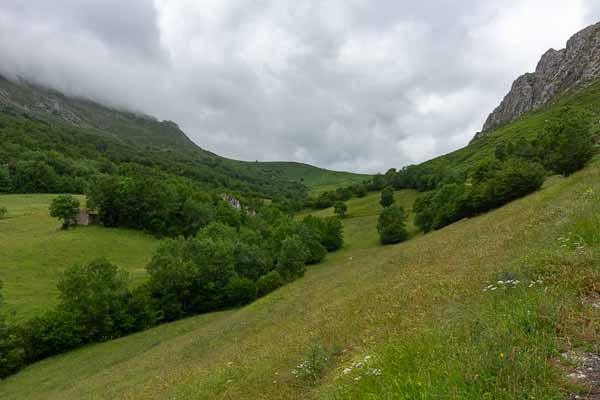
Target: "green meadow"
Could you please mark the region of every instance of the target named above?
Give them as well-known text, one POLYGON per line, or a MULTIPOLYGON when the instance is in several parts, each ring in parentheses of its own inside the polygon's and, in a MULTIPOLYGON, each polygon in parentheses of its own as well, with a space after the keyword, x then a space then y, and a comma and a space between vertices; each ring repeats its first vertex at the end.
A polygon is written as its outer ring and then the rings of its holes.
POLYGON ((5 219, 0 219, 0 279, 3 283, 5 299, 14 307, 16 320, 22 320, 38 314, 52 307, 56 302, 58 293, 56 286, 60 272, 73 264, 85 263, 99 257, 105 257, 129 272, 133 284, 144 278, 145 267, 158 243, 154 237, 136 231, 123 229, 109 229, 97 226, 82 226, 67 231, 61 230, 61 222, 49 216, 48 207, 55 195, 33 194, 23 195, 0 195, 0 206, 7 207, 8 213, 5 219))
MULTIPOLYGON (((309 267, 306 276, 241 309, 203 315, 168 324, 107 343, 92 345, 34 364, 0 383, 0 397, 9 399, 511 399, 562 399, 569 393, 585 394, 585 387, 566 377, 576 366, 560 355, 568 351, 599 352, 600 316, 592 304, 598 297, 600 276, 600 161, 568 178, 551 177, 540 191, 486 214, 461 221, 426 235, 415 235, 404 243, 384 247, 378 244, 376 229, 379 194, 349 201, 349 217, 344 220, 346 245, 323 263, 309 267)), ((157 241, 138 233, 94 227, 59 233, 59 223, 43 215, 49 196, 19 196, 2 198, 10 212, 9 219, 1 221, 2 277, 7 283, 6 299, 28 316, 44 307, 31 307, 30 299, 51 304, 56 273, 65 266, 102 254, 141 279, 143 267, 157 241), (29 269, 4 268, 17 262, 29 264, 29 269), (27 281, 36 282, 30 290, 27 281)), ((408 210, 416 194, 408 190, 396 193, 396 201, 408 210)), ((316 213, 327 216, 331 209, 316 213)))

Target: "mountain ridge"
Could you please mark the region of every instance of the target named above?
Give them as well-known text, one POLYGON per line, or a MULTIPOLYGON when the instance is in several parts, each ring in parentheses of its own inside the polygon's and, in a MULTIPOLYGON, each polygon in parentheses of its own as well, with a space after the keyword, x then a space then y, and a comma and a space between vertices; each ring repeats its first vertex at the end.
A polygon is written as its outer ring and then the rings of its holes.
POLYGON ((557 95, 600 77, 600 22, 585 28, 574 35, 568 40, 565 48, 560 50, 550 49, 543 54, 538 63, 535 72, 523 74, 514 81, 509 92, 486 120, 481 131, 475 135, 476 139, 497 128, 515 120, 527 112, 536 110, 552 101, 557 95))

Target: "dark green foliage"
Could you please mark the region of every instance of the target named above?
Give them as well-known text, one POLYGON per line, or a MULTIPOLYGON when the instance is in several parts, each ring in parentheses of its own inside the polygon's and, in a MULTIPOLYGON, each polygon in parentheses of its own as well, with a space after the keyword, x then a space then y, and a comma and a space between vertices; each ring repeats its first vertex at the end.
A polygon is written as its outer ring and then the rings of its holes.
POLYGON ((64 272, 59 282, 60 300, 57 308, 29 321, 19 328, 19 336, 25 351, 25 361, 29 363, 88 343, 107 340, 118 337, 134 329, 133 319, 130 313, 130 296, 126 275, 106 260, 100 259, 83 266, 73 266, 64 272))
POLYGON ((478 214, 500 206, 539 189, 544 181, 545 173, 544 169, 538 164, 520 160, 512 159, 501 164, 485 161, 476 166, 471 177, 471 182, 464 184, 451 183, 443 185, 435 191, 420 196, 414 204, 415 224, 426 232, 440 228, 466 217, 478 214))
POLYGON ((23 361, 23 350, 19 343, 15 328, 7 323, 7 307, 3 300, 1 289, 2 289, 2 283, 0 280, 0 379, 7 376, 18 369, 21 365, 23 361))
POLYGON ((77 224, 75 219, 79 211, 80 202, 77 199, 70 195, 60 195, 54 198, 49 208, 50 216, 57 218, 63 221, 63 229, 68 229, 72 225, 77 224))
POLYGON ((363 184, 358 184, 360 185, 355 185, 351 187, 352 192, 354 193, 356 197, 360 198, 365 197, 368 191, 366 186, 363 184))
POLYGON ((406 216, 402 207, 391 205, 384 208, 378 219, 377 229, 380 236, 380 240, 382 244, 394 244, 406 240, 407 236, 406 225, 406 216))
POLYGON ((278 258, 277 271, 285 281, 292 281, 301 277, 304 275, 306 269, 305 264, 309 254, 300 237, 295 235, 286 238, 282 241, 281 246, 280 254, 278 258))
POLYGON ((261 297, 266 295, 270 293, 280 287, 284 285, 284 281, 280 274, 276 271, 272 271, 267 274, 263 275, 256 283, 256 297, 261 297))
POLYGON ((348 209, 347 204, 341 201, 337 201, 334 205, 334 212, 338 217, 342 218, 346 217, 347 211, 348 209))
POLYGON ((231 279, 236 276, 231 242, 201 238, 202 239, 180 239, 166 240, 156 252, 147 268, 149 276, 148 285, 149 292, 157 304, 157 308, 161 309, 166 320, 175 320, 187 315, 206 312, 224 308, 227 304, 227 294, 224 289, 231 279))
POLYGON ((98 259, 86 265, 76 265, 66 270, 62 275, 57 286, 60 292, 59 299, 59 307, 61 311, 72 315, 76 323, 78 331, 89 341, 102 341, 117 337, 123 333, 122 329, 127 319, 127 307, 129 296, 127 275, 105 259, 98 259))
POLYGON ((319 230, 321 235, 321 244, 329 251, 335 251, 343 246, 343 226, 339 218, 335 217, 319 218, 312 216, 306 216, 302 222, 319 230))
POLYGON ((256 297, 256 289, 253 281, 246 278, 235 276, 229 282, 224 289, 227 293, 227 303, 232 306, 236 307, 245 305, 251 303, 256 297))
POLYGON ((394 196, 394 192, 392 188, 387 187, 381 192, 380 205, 385 208, 391 206, 395 201, 394 196))
POLYGON ((544 131, 538 138, 538 144, 542 162, 546 169, 565 175, 569 175, 583 168, 586 163, 591 159, 594 153, 594 148, 593 137, 590 130, 589 118, 585 113, 568 108, 560 110, 560 114, 557 117, 547 121, 544 131))
POLYGON ((193 236, 201 229, 216 219, 214 207, 209 203, 200 201, 190 197, 184 201, 181 211, 183 227, 181 233, 187 237, 193 236))
MULTIPOLYGON (((201 190, 216 190, 221 192, 225 189, 248 196, 256 196, 273 199, 275 203, 287 209, 302 204, 307 194, 307 188, 302 184, 286 178, 280 169, 261 163, 256 164, 224 159, 197 147, 172 123, 157 121, 111 110, 107 119, 105 109, 100 129, 76 127, 59 121, 49 116, 32 116, 21 110, 0 104, 0 192, 25 193, 39 192, 50 193, 85 193, 96 176, 101 174, 127 176, 136 173, 146 176, 155 176, 167 180, 175 178, 181 179, 201 190)), ((85 117, 93 117, 99 106, 95 105, 85 117)))

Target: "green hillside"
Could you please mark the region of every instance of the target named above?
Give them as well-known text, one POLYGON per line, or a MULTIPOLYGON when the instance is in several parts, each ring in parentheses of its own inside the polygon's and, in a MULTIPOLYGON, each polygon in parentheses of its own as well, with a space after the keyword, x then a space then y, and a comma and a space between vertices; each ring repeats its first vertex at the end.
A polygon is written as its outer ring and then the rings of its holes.
POLYGON ((370 179, 372 175, 349 173, 351 172, 330 171, 306 164, 290 162, 264 162, 259 164, 267 169, 271 168, 276 171, 281 171, 281 174, 289 180, 301 182, 309 188, 312 193, 318 193, 327 190, 331 190, 340 187, 345 187, 360 183, 370 179))
POLYGON ((6 219, 0 219, 0 280, 4 285, 4 294, 16 311, 16 318, 23 320, 49 309, 56 303, 58 292, 56 288, 59 272, 76 263, 84 263, 99 257, 106 257, 128 271, 133 281, 138 282, 144 277, 145 267, 158 243, 157 239, 137 231, 121 229, 109 229, 96 226, 79 227, 75 230, 63 231, 59 221, 48 216, 48 207, 54 195, 34 194, 30 195, 0 195, 0 207, 7 207, 8 213, 6 219))
MULTIPOLYGON (((559 368, 560 354, 568 350, 598 350, 600 317, 590 304, 597 289, 600 241, 597 234, 600 197, 600 161, 568 178, 551 178, 542 190, 492 212, 394 246, 380 247, 373 228, 374 215, 345 219, 347 246, 322 264, 310 268, 307 276, 242 309, 190 318, 107 343, 90 346, 37 363, 0 383, 0 395, 13 399, 116 398, 139 399, 200 399, 415 398, 562 398, 566 390, 579 390, 564 376, 576 367, 565 362, 564 370, 559 368), (319 360, 315 378, 297 378, 293 373, 303 361, 312 359, 319 360), (518 279, 523 283, 514 289, 482 290, 498 280, 518 279), (529 287, 528 281, 544 280, 529 287), (564 241, 578 239, 574 246, 564 241)), ((375 209, 376 196, 370 196, 363 205, 349 202, 350 210, 375 209)), ((409 202, 414 193, 398 193, 399 202, 409 202)))
POLYGON ((194 144, 174 122, 157 120, 152 117, 106 106, 90 100, 69 97, 56 91, 25 82, 15 83, 0 77, 0 192, 82 192, 97 173, 127 174, 141 169, 145 174, 160 174, 186 178, 206 190, 215 189, 235 191, 245 195, 300 202, 306 194, 306 185, 310 188, 326 185, 333 187, 341 186, 367 176, 333 171, 296 163, 276 163, 246 162, 228 159, 205 150, 194 144), (4 184, 2 173, 6 166, 13 166, 20 161, 44 163, 65 182, 40 188, 4 184))

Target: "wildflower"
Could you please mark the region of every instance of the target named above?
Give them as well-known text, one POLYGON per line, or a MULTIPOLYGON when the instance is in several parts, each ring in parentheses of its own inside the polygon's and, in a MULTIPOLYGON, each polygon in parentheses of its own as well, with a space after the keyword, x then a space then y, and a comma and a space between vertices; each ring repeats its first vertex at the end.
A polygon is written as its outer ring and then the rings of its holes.
POLYGON ((499 354, 500 358, 502 358, 503 359, 505 355, 503 354, 505 353, 501 352, 499 354))
POLYGON ((346 368, 343 370, 343 374, 345 374, 345 375, 350 373, 352 370, 352 368, 346 368))
POLYGON ((368 371, 368 375, 375 376, 380 376, 382 374, 381 369, 376 368, 372 368, 368 371))

